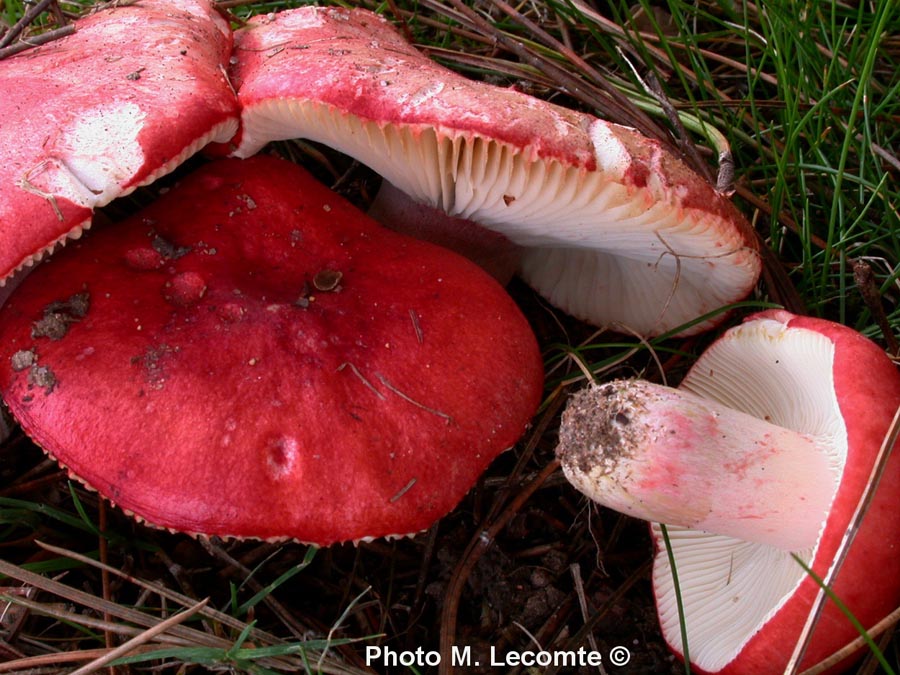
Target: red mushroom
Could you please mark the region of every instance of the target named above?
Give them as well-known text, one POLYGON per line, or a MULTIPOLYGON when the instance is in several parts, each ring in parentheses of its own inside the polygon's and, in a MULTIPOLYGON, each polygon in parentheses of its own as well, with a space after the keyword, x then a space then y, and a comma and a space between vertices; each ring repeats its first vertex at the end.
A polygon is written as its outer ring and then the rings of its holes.
POLYGON ((156 0, 151 3, 115 4, 78 21, 75 34, 0 61, 0 212, 0 284, 17 269, 34 262, 67 238, 77 238, 90 223, 92 210, 168 172, 208 142, 228 140, 237 128, 237 105, 223 70, 231 51, 231 30, 207 0, 156 0))
MULTIPOLYGON (((727 199, 658 144, 629 129, 516 92, 467 79, 442 68, 414 49, 384 19, 361 9, 308 7, 255 18, 236 33, 232 75, 243 111, 237 156, 250 156, 271 140, 300 137, 323 142, 362 161, 415 200, 490 229, 506 250, 522 248, 518 268, 524 279, 559 308, 598 325, 619 324, 643 334, 662 333, 745 296, 756 283, 760 266, 751 227, 727 199)), ((706 320, 684 330, 692 333, 710 327, 715 320, 706 320)))
MULTIPOLYGON (((621 381, 593 387, 575 396, 564 416, 558 451, 567 479, 598 503, 667 526, 678 577, 691 662, 699 672, 756 675, 783 673, 820 587, 793 558, 795 554, 822 579, 831 568, 900 401, 900 374, 881 349, 849 328, 826 321, 775 311, 762 313, 726 333, 701 356, 677 390, 641 382, 621 381)), ((900 604, 900 573, 897 548, 900 537, 900 456, 893 454, 869 510, 831 588, 866 628, 874 625, 900 604)), ((657 524, 652 529, 657 546, 653 580, 664 639, 680 654, 683 646, 670 563, 657 524)), ((857 631, 834 603, 828 603, 799 669, 811 667, 857 637, 857 631)))
POLYGON ((202 168, 136 216, 75 243, 33 272, 0 311, 0 391, 25 431, 77 477, 126 510, 155 525, 186 532, 267 539, 290 538, 319 544, 411 533, 425 529, 455 506, 495 456, 518 440, 541 398, 542 361, 528 323, 502 288, 474 264, 444 249, 387 231, 291 163, 261 155, 249 160, 222 160, 202 168))

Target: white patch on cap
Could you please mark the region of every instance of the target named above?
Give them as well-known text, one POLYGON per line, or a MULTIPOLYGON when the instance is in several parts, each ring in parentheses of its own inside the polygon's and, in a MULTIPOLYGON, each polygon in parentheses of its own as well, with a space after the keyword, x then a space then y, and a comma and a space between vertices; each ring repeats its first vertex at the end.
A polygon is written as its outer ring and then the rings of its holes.
POLYGON ((130 180, 144 164, 145 157, 139 141, 139 135, 144 126, 145 114, 138 105, 130 102, 97 107, 88 111, 79 117, 70 129, 65 132, 57 149, 61 160, 79 183, 92 195, 87 205, 101 205, 109 202, 122 191, 121 184, 130 180))
POLYGON ((624 176, 631 163, 631 155, 626 147, 612 131, 609 124, 597 119, 591 126, 589 134, 594 147, 598 169, 616 178, 624 176))
POLYGON ((406 102, 406 113, 413 112, 418 108, 436 97, 444 90, 445 86, 443 82, 439 81, 434 81, 410 94, 406 102))
POLYGON ((144 163, 145 159, 138 137, 144 125, 145 113, 135 103, 117 103, 97 107, 84 113, 59 135, 53 145, 47 149, 47 159, 28 171, 21 182, 33 191, 62 198, 87 208, 105 205, 124 192, 120 185, 130 180, 144 163))
MULTIPOLYGON (((276 23, 277 29, 270 27, 266 29, 267 33, 266 41, 268 45, 273 46, 294 39, 296 31, 311 29, 325 26, 327 17, 323 18, 323 14, 330 12, 323 8, 317 8, 316 11, 306 12, 290 12, 270 14, 262 22, 262 26, 271 23, 276 23)), ((340 18, 339 13, 336 18, 340 18)))

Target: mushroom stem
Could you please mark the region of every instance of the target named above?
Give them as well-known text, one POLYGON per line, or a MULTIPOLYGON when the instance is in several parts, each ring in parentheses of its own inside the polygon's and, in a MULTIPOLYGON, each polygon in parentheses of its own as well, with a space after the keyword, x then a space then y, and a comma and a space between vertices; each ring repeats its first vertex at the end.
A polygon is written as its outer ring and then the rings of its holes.
POLYGON ((790 430, 685 391, 636 380, 621 380, 584 390, 572 398, 563 417, 558 452, 566 477, 580 490, 598 503, 641 519, 701 530, 794 551, 815 545, 837 486, 839 471, 816 437, 790 430))
POLYGON ((522 252, 520 248, 504 236, 467 219, 451 216, 439 209, 419 202, 389 182, 384 180, 367 214, 390 229, 415 238, 431 242, 454 251, 473 261, 503 285, 508 284, 518 268, 522 252))

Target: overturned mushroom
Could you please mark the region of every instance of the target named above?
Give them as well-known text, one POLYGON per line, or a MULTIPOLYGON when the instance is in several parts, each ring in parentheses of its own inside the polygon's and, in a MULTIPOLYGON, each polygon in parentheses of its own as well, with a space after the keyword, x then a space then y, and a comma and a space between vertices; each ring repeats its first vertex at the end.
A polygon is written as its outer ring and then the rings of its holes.
POLYGON ((519 438, 541 398, 542 362, 529 326, 502 288, 471 262, 447 251, 385 230, 291 163, 261 155, 249 160, 222 160, 200 169, 132 219, 86 237, 34 271, 0 311, 0 391, 25 431, 75 475, 126 510, 155 525, 186 532, 269 539, 290 538, 319 544, 417 532, 454 507, 492 460, 519 438), (56 317, 58 331, 34 330, 49 316, 56 317))
MULTIPOLYGON (((301 137, 328 144, 371 166, 389 183, 421 203, 488 228, 503 245, 503 255, 522 252, 517 266, 525 280, 560 308, 597 325, 618 324, 643 334, 659 334, 744 297, 754 287, 760 268, 753 231, 731 203, 657 143, 631 130, 506 89, 468 80, 432 62, 407 43, 384 19, 364 10, 308 7, 255 18, 236 33, 232 73, 242 110, 242 126, 235 154, 248 157, 271 140, 301 137)), ((712 326, 713 318, 684 329, 685 334, 712 326)))
MULTIPOLYGON (((726 333, 701 356, 677 390, 632 380, 608 383, 576 394, 564 415, 558 451, 566 477, 581 491, 601 504, 644 519, 667 524, 684 606, 686 631, 692 664, 703 672, 760 675, 782 673, 809 613, 819 586, 791 556, 796 555, 821 578, 830 570, 900 400, 900 375, 881 349, 848 327, 774 310, 762 313, 726 333)), ((900 457, 893 455, 875 497, 832 588, 864 626, 871 627, 900 604, 896 543, 900 538, 900 512, 895 506, 900 489, 900 457)), ((656 524, 652 529, 657 548, 653 578, 658 611, 665 640, 680 654, 683 645, 669 559, 656 524)), ((827 604, 800 669, 812 666, 853 640, 858 632, 834 604, 827 604)))
POLYGON ((151 3, 113 4, 77 22, 74 34, 0 61, 0 211, 0 284, 18 268, 31 264, 68 238, 76 238, 90 225, 92 210, 167 173, 210 141, 227 141, 237 128, 237 105, 224 72, 231 49, 231 30, 207 0, 157 0, 151 3))

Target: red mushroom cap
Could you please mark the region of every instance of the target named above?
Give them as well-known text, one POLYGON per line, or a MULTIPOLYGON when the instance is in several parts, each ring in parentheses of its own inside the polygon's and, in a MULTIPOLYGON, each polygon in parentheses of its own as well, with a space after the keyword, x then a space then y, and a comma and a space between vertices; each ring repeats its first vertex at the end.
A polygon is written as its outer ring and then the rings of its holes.
MULTIPOLYGON (((639 381, 610 382, 578 393, 564 414, 558 450, 564 471, 575 486, 600 503, 650 520, 657 549, 652 577, 663 636, 680 655, 686 640, 694 670, 737 675, 783 674, 820 588, 793 557, 799 557, 821 579, 828 575, 869 480, 877 456, 900 403, 900 373, 880 348, 852 329, 831 322, 774 311, 758 314, 727 332, 698 359, 677 390, 639 381), (678 580, 677 590, 658 522, 666 523, 678 580), (686 638, 682 634, 676 593, 681 592, 686 638)), ((900 456, 894 453, 832 588, 863 626, 871 627, 900 605, 900 577, 897 554, 900 537, 900 456)), ((799 669, 811 667, 857 638, 857 631, 835 604, 828 602, 799 669)))
POLYGON ((237 104, 224 73, 231 49, 231 30, 207 0, 157 0, 103 9, 77 22, 75 34, 0 61, 0 212, 0 284, 20 266, 31 263, 68 237, 77 237, 90 223, 92 210, 168 172, 208 142, 228 140, 237 127, 237 104))
MULTIPOLYGON (((829 572, 870 476, 877 455, 900 403, 900 372, 879 346, 849 327, 821 319, 793 315, 787 311, 775 310, 756 314, 745 322, 751 326, 768 322, 777 327, 773 334, 786 335, 806 333, 819 335, 833 346, 833 361, 820 367, 830 370, 836 402, 845 428, 847 449, 840 481, 812 559, 804 560, 820 579, 829 572)), ((900 605, 900 510, 897 506, 900 489, 900 455, 895 448, 845 561, 830 588, 866 629, 872 627, 900 605)), ((819 591, 817 581, 798 569, 799 583, 790 595, 751 636, 731 663, 721 669, 709 671, 729 675, 781 675, 819 591)), ((810 668, 860 636, 838 606, 828 601, 798 671, 810 668)), ((687 379, 687 384, 695 393, 710 385, 699 369, 687 379)), ((851 658, 826 671, 832 674, 845 671, 856 660, 851 658)), ((667 555, 661 550, 656 565, 667 555)), ((699 361, 695 368, 704 368, 699 361)))
POLYGON ((135 217, 72 245, 30 275, 0 311, 0 391, 27 433, 78 477, 126 510, 155 525, 186 532, 267 539, 289 538, 322 544, 420 531, 453 508, 492 460, 521 436, 541 397, 542 361, 529 325, 504 290, 474 264, 446 250, 387 231, 291 163, 261 155, 250 160, 222 160, 200 169, 135 217))
MULTIPOLYGON (((642 334, 661 334, 748 295, 761 271, 756 239, 749 224, 728 199, 659 144, 630 129, 505 88, 466 79, 426 58, 379 16, 361 9, 305 7, 254 18, 236 33, 232 74, 243 114, 235 155, 248 157, 270 141, 300 137, 325 143, 362 161, 416 201, 492 230, 520 253, 518 269, 524 280, 559 308, 591 323, 621 327, 642 334)), ((682 330, 687 333, 710 328, 717 319, 708 319, 682 330)))

